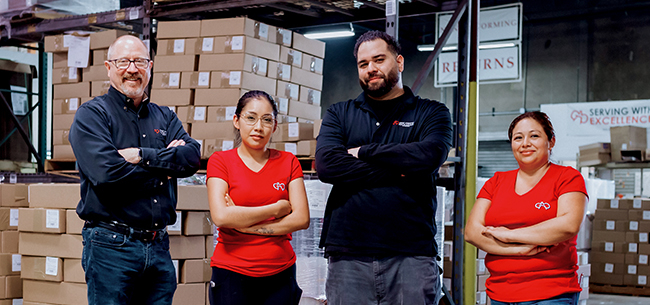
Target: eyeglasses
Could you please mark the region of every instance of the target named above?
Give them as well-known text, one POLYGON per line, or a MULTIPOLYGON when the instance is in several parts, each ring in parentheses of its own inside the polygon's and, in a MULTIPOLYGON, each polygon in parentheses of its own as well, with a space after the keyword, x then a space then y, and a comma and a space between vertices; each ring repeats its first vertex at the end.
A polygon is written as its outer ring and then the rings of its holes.
POLYGON ((142 58, 137 58, 132 60, 125 58, 121 58, 117 59, 109 60, 106 61, 111 62, 119 69, 127 69, 131 63, 135 64, 136 68, 143 69, 147 69, 149 66, 151 60, 150 59, 142 58))
POLYGON ((273 116, 271 115, 264 115, 260 117, 254 114, 248 113, 239 116, 247 125, 252 126, 253 126, 260 120, 263 126, 266 127, 272 127, 274 124, 275 120, 273 116))

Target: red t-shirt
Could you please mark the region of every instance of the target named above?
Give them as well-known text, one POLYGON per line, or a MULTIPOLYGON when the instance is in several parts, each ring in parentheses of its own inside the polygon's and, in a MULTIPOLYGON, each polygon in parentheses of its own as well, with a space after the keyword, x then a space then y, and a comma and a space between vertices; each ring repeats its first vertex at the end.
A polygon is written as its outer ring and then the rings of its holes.
MULTIPOLYGON (((228 183, 228 193, 237 206, 261 206, 274 203, 281 199, 289 200, 288 185, 292 180, 303 177, 301 167, 296 157, 290 153, 270 149, 270 158, 261 170, 256 173, 249 169, 237 154, 237 148, 228 151, 216 152, 210 157, 207 167, 207 179, 214 177, 220 178, 228 183)), ((225 228, 219 228, 218 242, 211 260, 211 266, 225 269, 252 277, 260 277, 274 275, 290 267, 295 263, 296 257, 290 243, 291 233, 279 236, 266 236, 241 233, 233 229, 225 228)))
MULTIPOLYGON (((504 302, 520 302, 546 299, 566 293, 581 292, 576 272, 577 268, 576 236, 550 248, 550 253, 543 252, 533 256, 508 256, 487 254, 485 264, 490 273, 486 286, 488 296, 492 299, 504 302)), ((584 180, 578 171, 570 167, 552 164, 538 184, 525 194, 519 196, 515 191, 515 184, 518 170, 497 173, 485 183, 478 196, 492 201, 485 217, 485 226, 502 226, 512 229, 534 225, 557 216, 557 200, 560 195, 570 192, 581 192, 587 195, 584 180)))

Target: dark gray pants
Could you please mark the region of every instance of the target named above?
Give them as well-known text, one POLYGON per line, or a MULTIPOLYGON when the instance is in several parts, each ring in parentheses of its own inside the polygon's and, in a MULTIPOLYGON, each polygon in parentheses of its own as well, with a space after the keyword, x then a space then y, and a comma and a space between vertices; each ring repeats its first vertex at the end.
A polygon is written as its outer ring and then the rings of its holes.
POLYGON ((404 256, 381 258, 349 256, 329 256, 328 274, 326 284, 326 292, 328 305, 398 305, 402 304, 409 305, 437 305, 441 295, 441 285, 438 267, 433 257, 419 256, 414 257, 404 256))

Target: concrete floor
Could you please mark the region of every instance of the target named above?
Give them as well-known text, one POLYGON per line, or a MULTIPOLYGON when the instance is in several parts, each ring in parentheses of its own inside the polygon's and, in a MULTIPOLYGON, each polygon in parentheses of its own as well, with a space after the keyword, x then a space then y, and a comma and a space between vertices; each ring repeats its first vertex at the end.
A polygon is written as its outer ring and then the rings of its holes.
POLYGON ((646 305, 650 304, 650 297, 637 297, 633 296, 613 295, 604 294, 590 293, 589 298, 587 302, 588 305, 614 305, 612 304, 621 305, 646 305))

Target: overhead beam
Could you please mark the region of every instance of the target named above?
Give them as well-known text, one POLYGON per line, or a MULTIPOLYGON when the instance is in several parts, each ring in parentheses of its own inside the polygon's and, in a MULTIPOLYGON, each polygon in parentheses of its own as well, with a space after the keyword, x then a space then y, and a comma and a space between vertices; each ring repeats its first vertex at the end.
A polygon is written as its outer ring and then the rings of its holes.
POLYGON ((354 15, 348 11, 344 9, 339 8, 335 6, 320 2, 321 1, 313 0, 300 0, 302 1, 321 8, 334 11, 338 13, 352 17, 354 17, 354 15))
POLYGON ((306 16, 310 17, 319 18, 322 16, 318 13, 313 11, 307 10, 303 10, 295 8, 280 4, 266 4, 265 6, 276 9, 306 16))
POLYGON ((384 11, 385 11, 385 7, 382 5, 376 3, 370 0, 358 0, 365 6, 366 6, 384 11))
POLYGON ((211 1, 203 1, 185 2, 170 4, 159 4, 152 8, 149 13, 150 17, 154 18, 195 13, 213 10, 237 8, 259 5, 267 5, 285 1, 277 0, 230 0, 228 1, 221 1, 217 2, 211 1))
POLYGON ((438 8, 440 7, 440 3, 438 1, 428 0, 417 0, 417 2, 420 2, 429 5, 433 7, 438 8))

